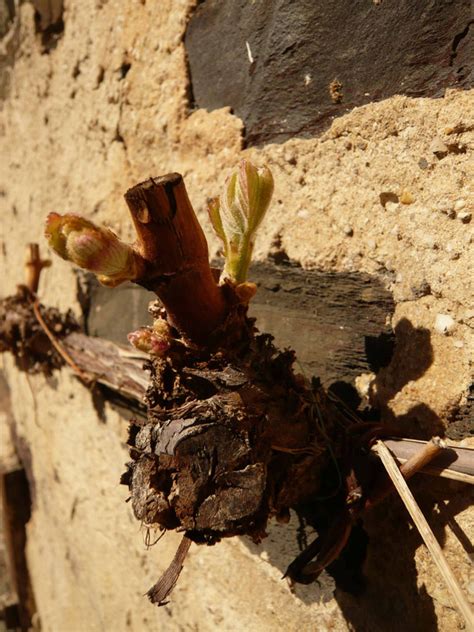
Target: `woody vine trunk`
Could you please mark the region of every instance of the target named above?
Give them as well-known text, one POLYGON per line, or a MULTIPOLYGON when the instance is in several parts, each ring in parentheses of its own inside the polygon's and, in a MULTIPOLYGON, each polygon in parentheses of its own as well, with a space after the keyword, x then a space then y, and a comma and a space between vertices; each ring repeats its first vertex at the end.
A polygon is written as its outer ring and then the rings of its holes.
POLYGON ((139 252, 147 262, 145 277, 137 281, 157 293, 161 301, 150 308, 154 317, 166 319, 172 330, 168 352, 163 356, 151 357, 146 366, 151 378, 146 396, 147 420, 132 422, 129 439, 132 459, 122 480, 129 485, 134 513, 145 524, 183 531, 189 539, 201 543, 214 543, 223 537, 245 534, 258 541, 264 537, 269 517, 287 520, 290 508, 303 507, 319 494, 321 487, 321 472, 329 466, 327 441, 335 441, 335 428, 329 420, 335 415, 326 415, 322 427, 315 398, 322 397, 293 372, 294 353, 276 349, 269 335, 259 334, 247 314, 247 303, 240 298, 239 286, 230 282, 218 285, 208 263, 207 246, 179 176, 173 175, 157 180, 150 180, 131 189, 126 195, 139 238, 139 252), (156 248, 156 243, 164 244, 164 253, 156 248))

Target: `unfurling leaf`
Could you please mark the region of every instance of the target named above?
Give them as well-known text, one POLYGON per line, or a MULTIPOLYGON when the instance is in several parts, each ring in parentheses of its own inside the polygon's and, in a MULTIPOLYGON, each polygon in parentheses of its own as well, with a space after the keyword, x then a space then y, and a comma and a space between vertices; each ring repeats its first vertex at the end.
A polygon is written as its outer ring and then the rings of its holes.
POLYGON ((258 168, 247 160, 242 160, 237 170, 231 175, 227 181, 224 193, 218 198, 211 200, 208 207, 211 222, 216 233, 223 240, 226 262, 223 275, 236 283, 243 283, 246 279, 251 258, 256 232, 268 208, 273 193, 274 183, 270 169, 266 167, 258 168))
POLYGON ((102 284, 113 287, 127 280, 133 280, 139 278, 142 271, 143 261, 130 245, 123 242, 109 229, 97 226, 91 222, 79 216, 71 214, 61 215, 54 213, 49 213, 46 223, 45 235, 51 247, 60 257, 96 274, 102 284))

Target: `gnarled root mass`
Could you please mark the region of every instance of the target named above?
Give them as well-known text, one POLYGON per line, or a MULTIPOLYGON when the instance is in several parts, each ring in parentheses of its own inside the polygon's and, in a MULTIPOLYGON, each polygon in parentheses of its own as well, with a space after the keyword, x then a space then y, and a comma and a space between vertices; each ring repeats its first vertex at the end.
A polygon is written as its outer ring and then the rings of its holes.
MULTIPOLYGON (((246 534, 257 542, 264 538, 267 520, 274 516, 286 521, 290 509, 305 506, 320 494, 322 473, 329 463, 327 444, 339 430, 335 425, 322 427, 318 412, 322 397, 293 372, 294 352, 277 350, 270 335, 257 334, 250 319, 243 314, 240 327, 241 339, 231 346, 218 345, 212 350, 187 346, 176 340, 166 358, 151 359, 147 366, 151 373, 151 382, 147 392, 148 420, 131 422, 129 441, 132 459, 121 481, 129 485, 133 509, 137 519, 146 524, 185 532, 187 538, 195 542, 212 544, 224 537, 246 534)), ((151 599, 158 602, 166 596, 153 594, 151 599)), ((326 421, 336 416, 324 414, 326 421)))

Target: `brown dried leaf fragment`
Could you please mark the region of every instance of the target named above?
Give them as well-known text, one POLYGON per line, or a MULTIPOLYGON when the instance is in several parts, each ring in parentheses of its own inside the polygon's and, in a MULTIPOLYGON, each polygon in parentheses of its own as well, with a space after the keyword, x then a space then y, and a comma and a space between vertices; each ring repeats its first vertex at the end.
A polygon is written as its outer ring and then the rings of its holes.
POLYGON ((173 589, 183 568, 184 562, 191 544, 191 540, 185 535, 182 539, 180 544, 170 565, 156 583, 150 589, 147 594, 151 602, 161 606, 166 605, 166 599, 173 589))

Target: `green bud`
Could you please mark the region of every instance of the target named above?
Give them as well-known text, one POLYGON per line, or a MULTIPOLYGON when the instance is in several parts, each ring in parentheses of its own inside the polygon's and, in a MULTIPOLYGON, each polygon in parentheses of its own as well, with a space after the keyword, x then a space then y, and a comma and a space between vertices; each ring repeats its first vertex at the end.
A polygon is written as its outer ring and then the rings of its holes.
POLYGON ((73 214, 61 215, 54 213, 49 213, 46 223, 45 235, 51 247, 60 257, 96 274, 102 284, 113 287, 125 281, 139 278, 143 264, 141 258, 130 245, 124 243, 109 229, 100 227, 81 217, 73 214))
POLYGON ((254 243, 256 232, 268 208, 273 192, 274 184, 271 172, 268 167, 257 168, 247 160, 242 160, 237 171, 232 174, 227 181, 224 194, 210 201, 208 209, 211 222, 216 233, 223 241, 226 260, 224 275, 236 283, 242 283, 246 280, 254 243))

